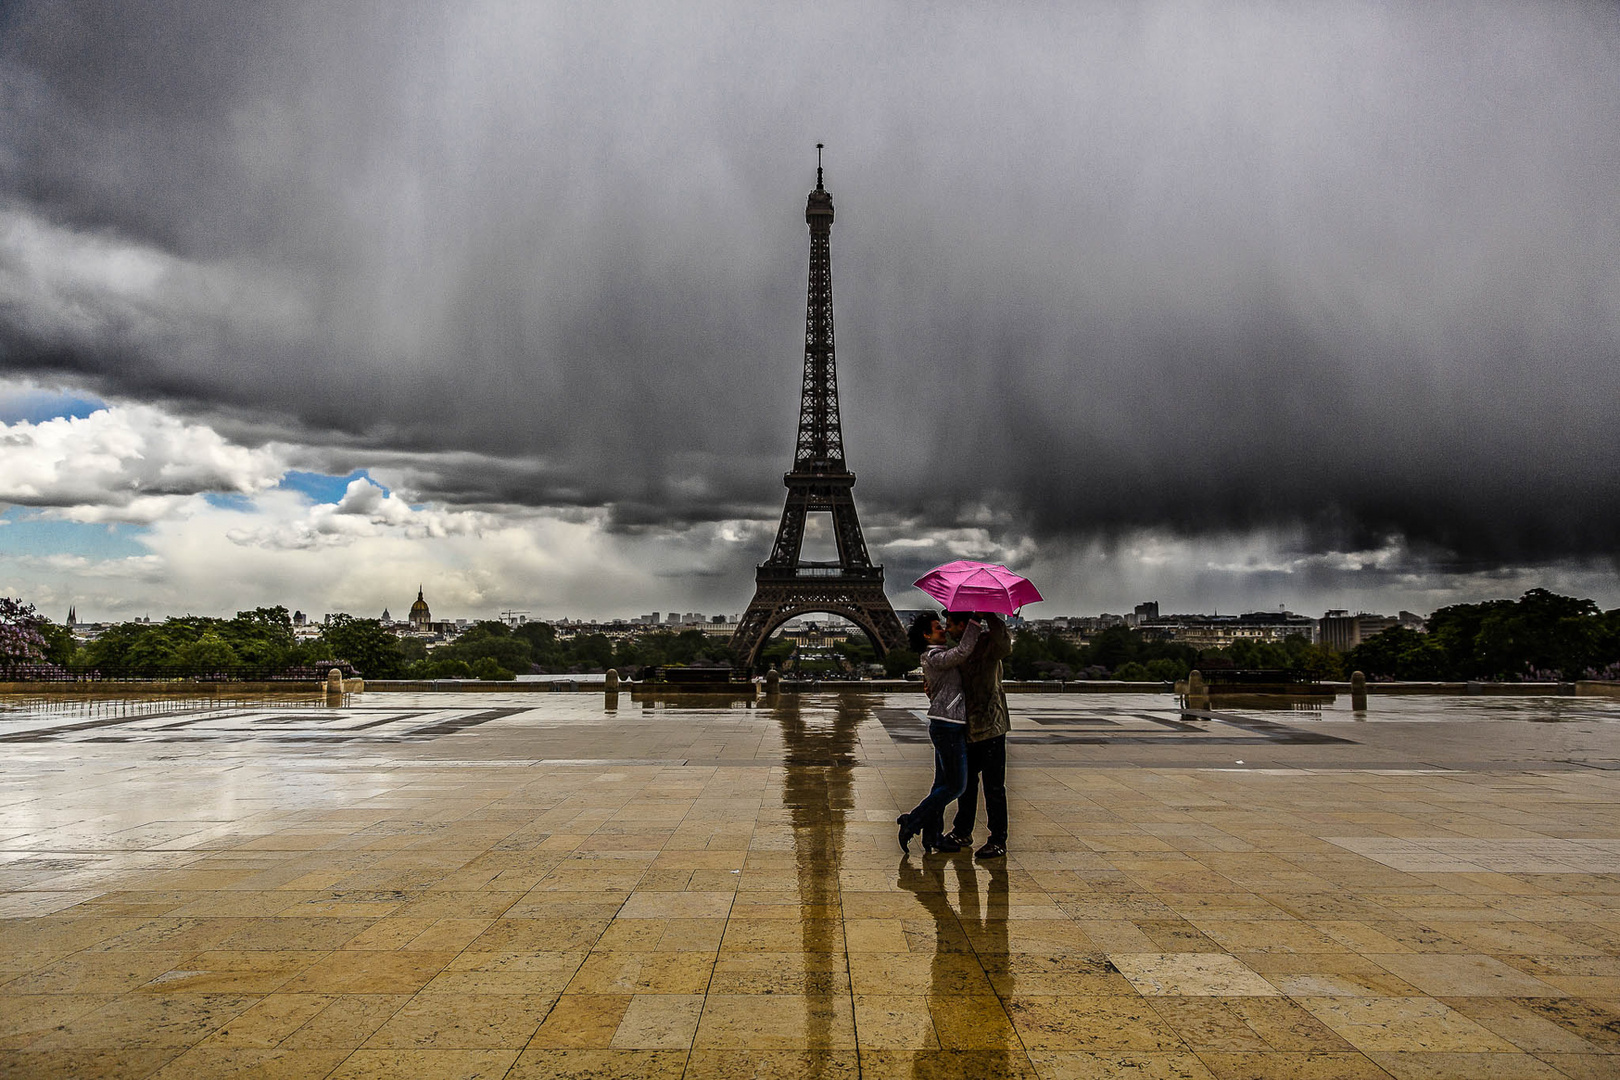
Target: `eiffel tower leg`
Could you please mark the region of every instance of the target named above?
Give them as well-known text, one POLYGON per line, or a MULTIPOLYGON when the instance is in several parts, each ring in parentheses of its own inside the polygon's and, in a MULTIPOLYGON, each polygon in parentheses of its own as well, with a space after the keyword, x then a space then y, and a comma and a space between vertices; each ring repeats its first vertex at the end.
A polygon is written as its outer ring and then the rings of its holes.
POLYGON ((863 566, 871 563, 860 527, 852 492, 847 488, 833 489, 829 498, 832 521, 840 562, 846 566, 863 566))
POLYGON ((758 666, 759 656, 770 633, 781 620, 773 621, 776 605, 756 594, 742 617, 731 641, 731 648, 740 666, 747 671, 752 671, 758 666))
POLYGON ((818 613, 835 615, 857 625, 870 639, 879 658, 906 644, 905 633, 883 592, 881 581, 851 582, 835 580, 819 583, 812 579, 759 582, 755 595, 739 624, 731 643, 739 664, 749 670, 757 669, 760 654, 773 631, 788 620, 800 615, 818 613))

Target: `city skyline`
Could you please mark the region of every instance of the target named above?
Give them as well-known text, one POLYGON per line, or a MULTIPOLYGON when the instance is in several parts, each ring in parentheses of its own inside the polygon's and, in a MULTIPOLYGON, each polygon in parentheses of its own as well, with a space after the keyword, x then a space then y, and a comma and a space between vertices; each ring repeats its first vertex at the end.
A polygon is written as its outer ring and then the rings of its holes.
POLYGON ((1017 566, 1050 598, 1032 616, 1123 610, 1150 596, 1177 610, 1418 611, 1545 588, 1619 607, 1620 451, 1607 414, 1620 394, 1620 218, 1611 193, 1620 137, 1620 11, 1601 4, 1048 7, 784 11, 426 4, 401 17, 284 3, 230 13, 180 0, 136 7, 18 3, 0 13, 0 487, 0 586, 55 618, 220 613, 269 604, 370 616, 422 580, 445 612, 527 608, 592 618, 651 606, 741 612, 771 543, 791 444, 804 307, 802 208, 820 141, 839 214, 835 272, 845 439, 858 469, 864 533, 899 609, 925 605, 905 584, 934 564, 965 556, 1017 566))

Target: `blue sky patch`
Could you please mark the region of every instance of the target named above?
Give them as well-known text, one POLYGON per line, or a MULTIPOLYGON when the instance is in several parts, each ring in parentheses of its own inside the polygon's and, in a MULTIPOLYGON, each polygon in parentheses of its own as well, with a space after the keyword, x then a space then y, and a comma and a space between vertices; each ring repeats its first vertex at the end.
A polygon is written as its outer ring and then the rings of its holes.
POLYGON ((253 501, 249 496, 238 493, 206 493, 203 497, 208 504, 213 507, 241 512, 251 511, 254 505, 253 501))
POLYGON ((91 524, 37 518, 37 511, 20 507, 10 507, 0 515, 0 549, 10 556, 46 556, 62 554, 77 555, 96 560, 120 558, 150 554, 138 539, 147 532, 147 527, 128 524, 91 524))
POLYGON ((94 397, 68 392, 36 389, 0 392, 0 423, 12 424, 24 421, 36 423, 63 417, 82 418, 107 407, 106 403, 94 397))
POLYGON ((336 503, 343 497, 349 484, 357 478, 365 478, 383 488, 386 495, 388 489, 369 476, 365 469, 358 469, 344 476, 292 470, 285 473, 278 486, 282 489, 300 492, 318 503, 336 503))

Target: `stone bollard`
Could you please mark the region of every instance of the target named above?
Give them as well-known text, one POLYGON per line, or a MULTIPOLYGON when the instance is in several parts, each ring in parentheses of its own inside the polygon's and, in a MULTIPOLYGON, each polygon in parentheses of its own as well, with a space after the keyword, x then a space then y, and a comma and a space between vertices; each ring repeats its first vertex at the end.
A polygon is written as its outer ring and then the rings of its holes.
POLYGON ((336 705, 341 704, 344 691, 344 682, 341 670, 334 668, 329 671, 325 686, 326 701, 328 705, 336 705))
POLYGON ((365 689, 364 679, 357 677, 346 681, 345 686, 345 690, 350 693, 363 693, 365 689))
POLYGON ((768 671, 765 676, 765 691, 767 695, 774 696, 780 692, 781 673, 773 666, 768 671))
POLYGON ((609 668, 606 672, 604 677, 605 691, 608 693, 616 693, 619 688, 620 677, 616 669, 609 668))
POLYGON ((1188 675, 1187 684, 1186 707, 1190 709, 1203 710, 1208 710, 1211 704, 1209 693, 1199 670, 1194 669, 1188 675))
POLYGON ((1350 681, 1352 709, 1358 712, 1365 712, 1367 708, 1367 700, 1366 679, 1364 673, 1358 670, 1352 673, 1350 681))

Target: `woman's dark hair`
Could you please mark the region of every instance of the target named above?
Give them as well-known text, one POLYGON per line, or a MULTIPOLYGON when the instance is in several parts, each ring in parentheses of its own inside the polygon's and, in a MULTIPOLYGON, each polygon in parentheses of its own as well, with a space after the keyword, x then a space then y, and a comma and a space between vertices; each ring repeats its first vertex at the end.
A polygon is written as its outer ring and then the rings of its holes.
POLYGON ((941 621, 935 613, 925 611, 917 614, 913 619, 908 631, 908 638, 912 651, 921 654, 930 647, 924 636, 929 633, 932 625, 941 621))

